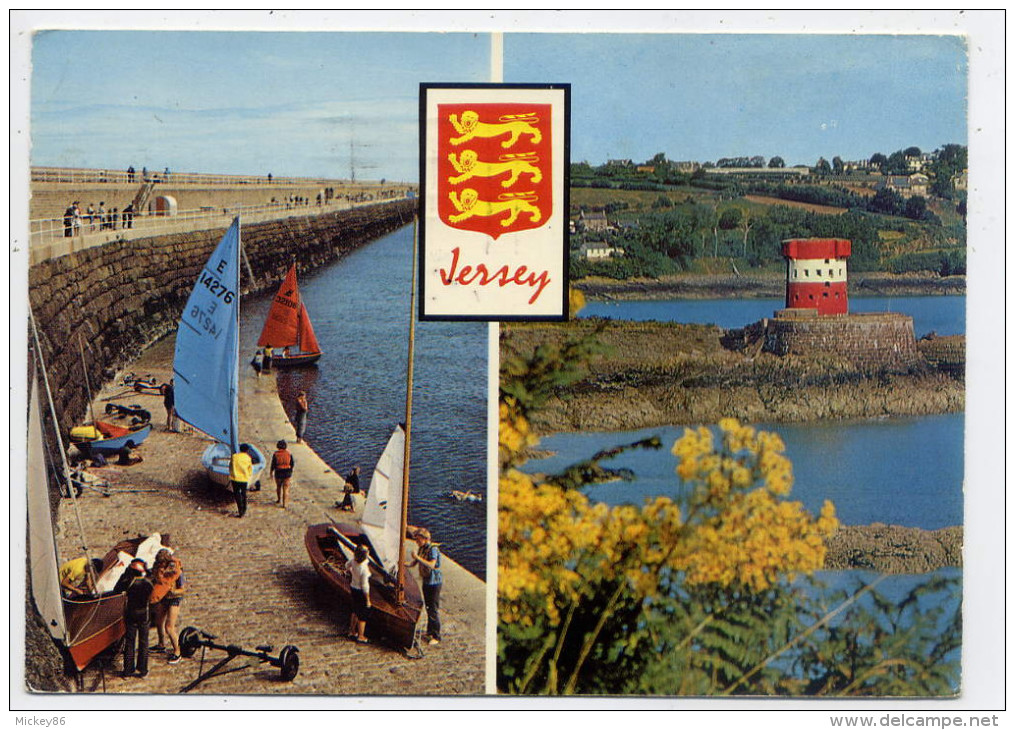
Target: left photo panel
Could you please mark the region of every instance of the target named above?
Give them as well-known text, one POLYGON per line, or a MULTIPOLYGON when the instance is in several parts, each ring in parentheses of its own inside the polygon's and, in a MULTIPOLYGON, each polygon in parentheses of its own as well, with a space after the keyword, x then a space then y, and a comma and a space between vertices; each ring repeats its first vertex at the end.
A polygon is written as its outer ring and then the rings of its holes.
POLYGON ((33 693, 268 695, 482 695, 486 689, 488 324, 416 321, 419 183, 418 94, 422 82, 482 83, 490 80, 490 36, 446 33, 119 31, 35 31, 31 41, 26 270, 11 275, 27 288, 27 467, 23 483, 11 485, 27 502, 24 691, 33 693))

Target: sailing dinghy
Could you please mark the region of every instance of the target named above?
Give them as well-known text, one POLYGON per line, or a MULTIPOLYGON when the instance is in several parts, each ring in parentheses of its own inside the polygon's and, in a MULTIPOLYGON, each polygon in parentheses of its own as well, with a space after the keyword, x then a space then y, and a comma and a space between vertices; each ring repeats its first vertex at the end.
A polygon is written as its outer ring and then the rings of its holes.
MULTIPOLYGON (((229 464, 231 456, 239 451, 239 287, 240 221, 236 217, 201 272, 184 310, 177 332, 173 368, 175 379, 175 405, 177 416, 216 440, 203 454, 202 462, 212 483, 229 487, 229 464)), ((265 466, 265 456, 254 444, 247 444, 253 464, 251 484, 256 483, 265 466)))
MULTIPOLYGON (((64 596, 60 586, 58 553, 54 534, 50 498, 50 474, 42 430, 38 378, 33 376, 30 396, 27 453, 27 485, 29 574, 33 599, 39 614, 52 637, 78 671, 84 670, 97 656, 116 644, 125 634, 124 616, 126 604, 126 593, 112 590, 133 556, 144 557, 150 567, 162 540, 161 536, 142 537, 121 541, 105 554, 100 569, 91 569, 96 591, 90 595, 64 596)), ((63 467, 64 480, 70 471, 65 461, 63 467)), ((76 498, 70 489, 71 500, 76 510, 76 498)), ((37 369, 42 367, 39 353, 37 369)))
POLYGON ((305 306, 301 300, 297 282, 296 264, 294 263, 289 270, 273 301, 257 344, 261 347, 269 347, 274 350, 282 348, 282 353, 275 352, 271 363, 276 367, 293 367, 315 363, 321 358, 322 353, 305 306))
POLYGON ((306 548, 316 571, 337 594, 344 605, 352 606, 351 577, 344 567, 358 544, 366 545, 369 549, 371 614, 367 624, 368 634, 383 637, 406 649, 414 648, 419 651, 419 629, 424 603, 419 586, 407 570, 404 555, 404 542, 407 531, 415 321, 416 240, 414 231, 412 284, 405 411, 405 424, 395 428, 373 472, 360 524, 342 523, 310 525, 305 536, 306 548))
POLYGON ((338 595, 344 605, 351 606, 351 579, 344 567, 358 544, 365 544, 370 552, 371 587, 370 594, 372 608, 367 630, 371 635, 384 638, 403 648, 411 648, 416 640, 416 630, 423 607, 422 595, 414 579, 404 569, 401 512, 405 438, 404 428, 399 424, 392 434, 373 473, 361 524, 344 523, 311 525, 306 532, 305 541, 309 556, 317 572, 338 595), (403 596, 399 596, 399 576, 403 573, 403 596))
MULTIPOLYGON (((83 455, 90 457, 95 454, 106 456, 119 453, 124 449, 134 449, 146 439, 151 431, 151 413, 143 409, 131 410, 125 409, 117 413, 107 406, 106 415, 117 415, 122 421, 126 419, 126 426, 97 420, 92 410, 91 417, 91 425, 72 428, 69 435, 70 441, 83 455)), ((90 411, 92 408, 92 399, 83 347, 79 340, 79 346, 81 353, 82 367, 90 411)))

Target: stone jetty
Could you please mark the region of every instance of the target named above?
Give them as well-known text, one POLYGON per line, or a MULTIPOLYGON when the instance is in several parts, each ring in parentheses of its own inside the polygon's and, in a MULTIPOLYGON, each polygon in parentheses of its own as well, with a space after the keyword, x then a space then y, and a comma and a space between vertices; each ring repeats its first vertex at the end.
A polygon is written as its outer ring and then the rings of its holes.
MULTIPOLYGON (((153 414, 154 432, 136 452, 144 462, 128 467, 112 465, 90 471, 109 483, 108 496, 89 488, 76 503, 89 548, 100 555, 122 538, 155 532, 169 533, 183 563, 189 590, 183 602, 179 627, 194 626, 216 636, 219 643, 251 648, 272 644, 275 657, 285 644, 299 648, 300 670, 293 682, 281 682, 278 668, 239 656, 226 666, 250 667, 212 678, 196 686, 190 694, 417 695, 476 695, 485 693, 486 643, 486 584, 447 558, 444 564, 445 585, 442 594, 443 643, 423 648, 424 657, 415 661, 384 643, 360 645, 345 638, 349 615, 315 573, 304 547, 304 532, 309 524, 357 518, 334 507, 344 481, 306 444, 294 444, 294 431, 280 403, 273 374, 258 378, 249 367, 240 373, 241 434, 270 455, 278 439, 289 441, 297 464, 288 511, 275 504, 275 486, 265 471, 262 491, 251 493, 247 515, 239 520, 230 491, 209 484, 199 460, 209 440, 198 433, 168 433, 160 397, 129 393, 111 402, 144 404, 153 414)), ((104 678, 95 667, 85 671, 85 690, 115 693, 177 693, 198 676, 201 650, 193 657, 169 666, 164 655, 152 654, 149 677, 119 678, 119 656, 108 665, 104 678)), ((166 381, 171 375, 172 337, 146 350, 130 368, 166 381)), ((59 512, 57 541, 62 557, 74 555, 80 542, 76 515, 69 499, 63 499, 59 512)), ((110 383, 98 397, 97 410, 123 389, 110 383)), ((205 668, 225 657, 225 651, 207 650, 205 668)))

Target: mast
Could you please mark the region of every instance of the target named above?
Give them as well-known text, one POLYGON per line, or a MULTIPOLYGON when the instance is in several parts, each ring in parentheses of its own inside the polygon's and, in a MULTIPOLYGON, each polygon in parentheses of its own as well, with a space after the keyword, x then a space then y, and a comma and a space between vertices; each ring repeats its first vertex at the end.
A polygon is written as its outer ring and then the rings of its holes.
POLYGON ((88 375, 87 365, 84 354, 82 339, 79 332, 79 351, 81 359, 83 372, 86 388, 86 394, 88 398, 88 405, 91 422, 94 428, 95 424, 95 417, 88 375))
POLYGON ((247 266, 251 284, 253 284, 253 273, 242 246, 242 238, 239 214, 235 219, 237 230, 237 251, 235 291, 236 295, 235 320, 235 334, 233 366, 231 375, 233 396, 232 400, 233 406, 233 412, 231 416, 231 440, 230 447, 232 455, 239 451, 239 349, 240 317, 240 304, 241 300, 240 287, 240 261, 241 255, 247 266))
POLYGON ((400 544, 397 578, 397 601, 401 606, 405 601, 404 580, 405 576, 404 543, 408 520, 407 514, 408 508, 410 457, 410 439, 411 427, 414 360, 415 310, 417 252, 417 232, 418 218, 414 218, 413 227, 413 255, 412 260, 410 308, 410 321, 408 351, 404 449, 402 483, 402 494, 399 539, 400 544))
POLYGON ((91 564, 90 552, 87 543, 75 492, 71 480, 71 471, 64 448, 59 424, 46 369, 33 311, 29 306, 29 313, 37 361, 41 371, 51 417, 53 421, 55 435, 61 459, 63 482, 68 491, 73 507, 81 541, 80 548, 87 559, 86 568, 94 583, 97 577, 91 564))

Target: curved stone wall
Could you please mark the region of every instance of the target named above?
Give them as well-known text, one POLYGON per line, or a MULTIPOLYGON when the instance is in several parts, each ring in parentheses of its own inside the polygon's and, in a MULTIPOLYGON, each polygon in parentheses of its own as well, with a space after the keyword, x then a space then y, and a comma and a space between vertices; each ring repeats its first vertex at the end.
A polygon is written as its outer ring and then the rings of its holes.
POLYGON ((774 318, 763 322, 764 336, 763 350, 778 355, 810 355, 822 353, 838 355, 860 367, 873 369, 905 370, 927 364, 916 346, 912 317, 898 313, 881 313, 820 316, 812 310, 779 310, 774 318))
MULTIPOLYGON (((39 329, 52 391, 63 434, 84 413, 87 405, 79 343, 83 344, 91 389, 113 377, 116 371, 134 359, 142 349, 173 330, 199 271, 225 231, 221 229, 110 243, 42 262, 29 269, 29 298, 39 329)), ((405 200, 351 209, 314 217, 290 218, 243 227, 243 247, 254 275, 251 281, 246 266, 241 266, 241 292, 250 293, 276 285, 288 266, 296 259, 302 271, 315 269, 374 239, 411 222, 416 210, 416 202, 405 200)))

